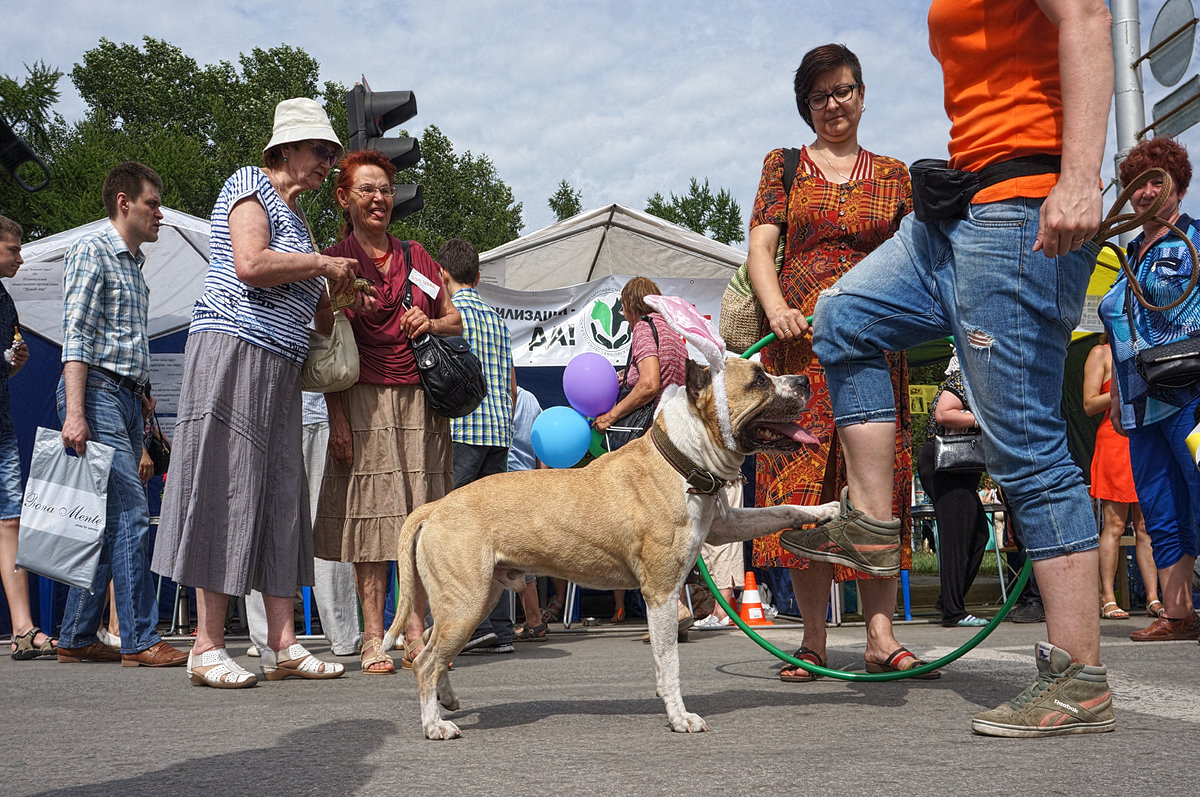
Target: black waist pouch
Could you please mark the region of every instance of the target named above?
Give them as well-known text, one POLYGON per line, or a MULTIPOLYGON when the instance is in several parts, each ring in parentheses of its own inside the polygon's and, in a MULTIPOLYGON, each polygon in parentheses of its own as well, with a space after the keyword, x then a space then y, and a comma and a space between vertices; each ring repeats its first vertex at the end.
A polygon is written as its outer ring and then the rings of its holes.
POLYGON ((1048 155, 1034 155, 993 164, 977 172, 964 171, 950 168, 947 160, 925 159, 914 162, 909 169, 912 181, 914 213, 919 221, 926 222, 965 217, 967 208, 976 193, 984 188, 1015 177, 1058 172, 1060 168, 1060 157, 1048 155))

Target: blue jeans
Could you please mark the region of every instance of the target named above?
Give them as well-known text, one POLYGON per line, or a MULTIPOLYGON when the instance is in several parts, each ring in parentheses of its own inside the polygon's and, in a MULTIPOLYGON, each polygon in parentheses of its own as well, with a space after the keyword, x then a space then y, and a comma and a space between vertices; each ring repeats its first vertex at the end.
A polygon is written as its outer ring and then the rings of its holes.
MULTIPOLYGON (((149 514, 145 487, 138 477, 137 468, 142 449, 142 427, 141 400, 128 389, 119 387, 110 376, 89 368, 85 397, 85 416, 93 440, 112 446, 115 452, 108 483, 107 518, 100 561, 93 586, 95 593, 75 587, 68 589, 59 645, 64 648, 84 647, 95 642, 105 602, 105 589, 111 577, 113 582, 123 653, 138 653, 162 640, 157 632, 158 610, 149 567, 149 514)), ((65 385, 61 377, 56 392, 59 421, 65 420, 65 385)))
POLYGON ((1165 569, 1175 564, 1184 556, 1196 557, 1200 552, 1200 475, 1186 445, 1185 439, 1195 425, 1195 411, 1200 402, 1199 398, 1169 417, 1158 422, 1129 430, 1130 456, 1135 485, 1151 543, 1155 567, 1165 569))
POLYGON ((0 435, 0 520, 20 519, 23 498, 17 438, 14 434, 0 435))
POLYGON ((1089 242, 1080 251, 1054 259, 1031 251, 1039 226, 1040 199, 1015 199, 970 206, 966 218, 921 224, 910 214, 895 235, 853 268, 817 301, 814 317, 814 350, 827 375, 836 425, 894 421, 896 416, 885 351, 899 351, 952 334, 955 338, 970 404, 983 429, 989 471, 1005 492, 1024 531, 1028 554, 1034 559, 1045 559, 1098 546, 1097 530, 1081 472, 1069 456, 1065 423, 1060 414, 1064 364, 1072 330, 1078 324, 1097 247, 1089 242))

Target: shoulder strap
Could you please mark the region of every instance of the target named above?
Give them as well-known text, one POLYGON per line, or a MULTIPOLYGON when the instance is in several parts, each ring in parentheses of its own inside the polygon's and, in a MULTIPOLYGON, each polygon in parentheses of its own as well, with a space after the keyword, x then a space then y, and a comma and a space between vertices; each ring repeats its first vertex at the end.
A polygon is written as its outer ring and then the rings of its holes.
MULTIPOLYGON (((627 385, 627 379, 630 368, 632 364, 632 327, 631 330, 631 341, 626 363, 621 380, 621 386, 624 387, 627 385)), ((641 319, 649 323, 653 338, 655 342, 656 350, 659 345, 659 337, 654 323, 650 316, 642 316, 641 319)))
POLYGON ((785 195, 790 197, 790 192, 794 181, 795 173, 799 165, 800 151, 798 148, 784 148, 784 169, 782 177, 782 182, 785 193, 785 195))
POLYGON ((413 305, 413 299, 411 277, 411 273, 412 269, 410 253, 410 246, 408 240, 401 240, 401 246, 405 269, 404 293, 403 306, 410 309, 413 305))

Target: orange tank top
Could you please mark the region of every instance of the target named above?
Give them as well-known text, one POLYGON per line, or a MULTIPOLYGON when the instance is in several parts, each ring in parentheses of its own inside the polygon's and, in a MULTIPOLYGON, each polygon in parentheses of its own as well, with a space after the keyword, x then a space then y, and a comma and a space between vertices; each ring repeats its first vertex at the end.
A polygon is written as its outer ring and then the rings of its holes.
MULTIPOLYGON (((994 163, 1035 154, 1061 154, 1062 145, 1062 108, 1058 53, 1058 30, 1032 0, 933 0, 928 16, 931 51, 942 67, 944 78, 944 104, 951 121, 950 164, 953 168, 975 171, 994 163)), ((1057 182, 1057 174, 1017 177, 979 191, 974 202, 989 202, 1020 197, 1045 197, 1057 182)))

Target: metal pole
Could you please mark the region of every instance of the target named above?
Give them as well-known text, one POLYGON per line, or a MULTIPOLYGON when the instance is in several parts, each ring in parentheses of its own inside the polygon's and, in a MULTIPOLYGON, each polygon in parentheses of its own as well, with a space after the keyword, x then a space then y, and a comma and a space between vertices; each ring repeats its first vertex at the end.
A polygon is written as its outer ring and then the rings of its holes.
MULTIPOLYGON (((1114 158, 1114 168, 1118 167, 1133 146, 1137 145, 1139 132, 1146 128, 1142 83, 1138 64, 1141 44, 1138 0, 1110 0, 1110 12, 1113 18, 1112 39, 1115 72, 1114 85, 1115 106, 1116 150, 1114 158)), ((1124 233, 1120 239, 1122 245, 1127 244, 1133 233, 1124 233)))

